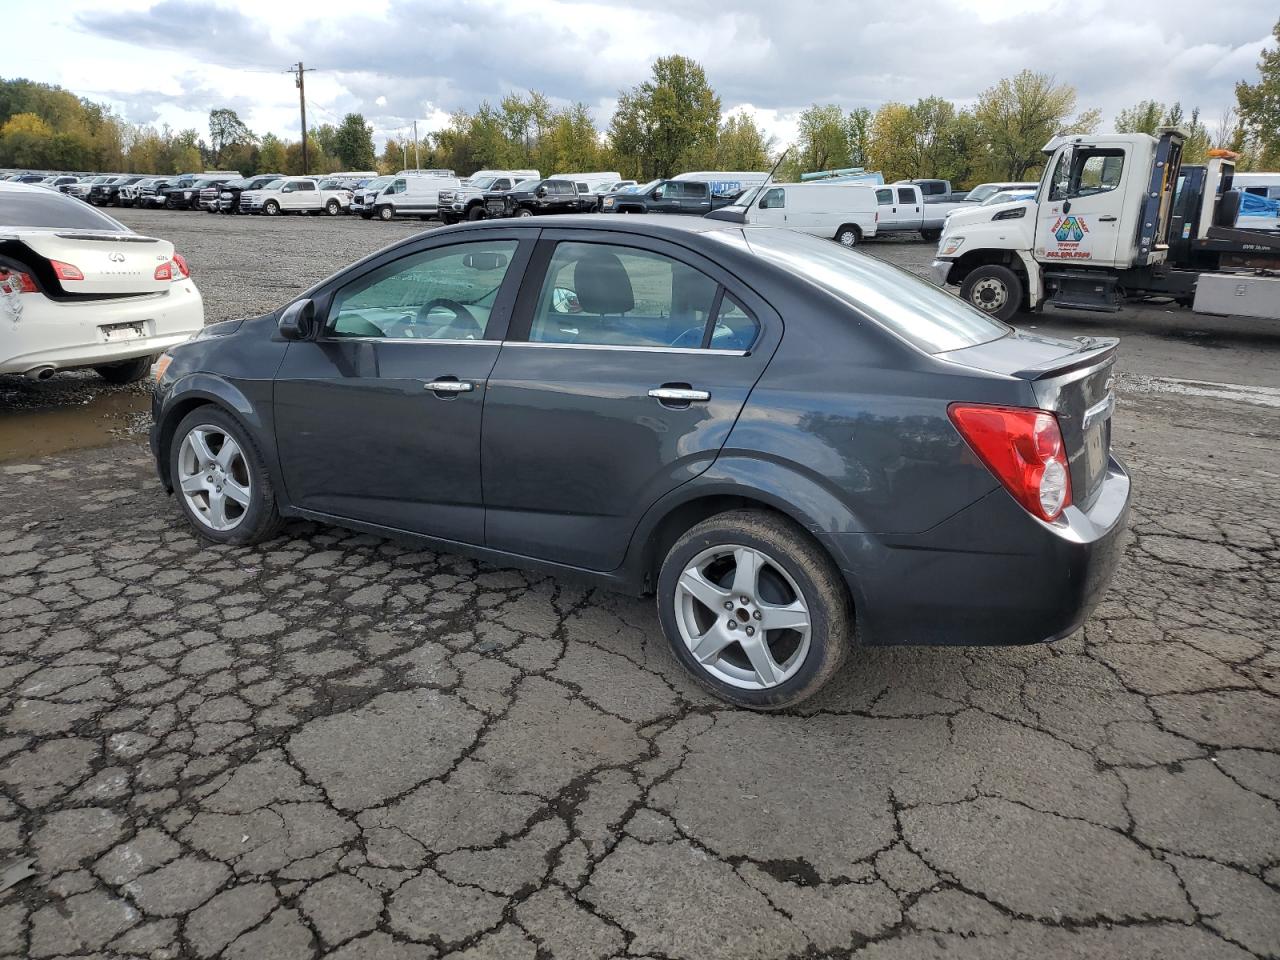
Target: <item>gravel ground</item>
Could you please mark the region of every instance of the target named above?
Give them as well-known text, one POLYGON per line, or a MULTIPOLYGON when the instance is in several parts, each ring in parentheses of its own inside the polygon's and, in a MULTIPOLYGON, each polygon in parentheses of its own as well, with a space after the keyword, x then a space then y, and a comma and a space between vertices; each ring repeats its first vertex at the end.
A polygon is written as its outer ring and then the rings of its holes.
MULTIPOLYGON (((860 649, 832 688, 801 712, 765 717, 726 708, 699 693, 666 650, 651 603, 306 523, 257 550, 199 547, 159 489, 139 436, 89 449, 15 447, 0 476, 0 887, 29 861, 33 874, 0 894, 0 956, 304 958, 918 958, 1235 958, 1280 956, 1280 429, 1280 330, 1145 307, 1101 319, 1053 313, 1022 320, 1061 335, 1124 334, 1115 444, 1136 477, 1132 532, 1111 593, 1081 633, 1054 645, 1018 649, 860 649)), ((123 211, 122 220, 173 240, 193 264, 212 320, 265 311, 335 268, 423 225, 304 219, 269 220, 123 211)), ((42 416, 66 415, 82 392, 114 396, 81 377, 58 377, 46 384, 0 383, 23 409, 6 415, 12 429, 38 435, 42 416)), ((883 243, 868 250, 920 271, 932 253, 924 244, 883 243)))

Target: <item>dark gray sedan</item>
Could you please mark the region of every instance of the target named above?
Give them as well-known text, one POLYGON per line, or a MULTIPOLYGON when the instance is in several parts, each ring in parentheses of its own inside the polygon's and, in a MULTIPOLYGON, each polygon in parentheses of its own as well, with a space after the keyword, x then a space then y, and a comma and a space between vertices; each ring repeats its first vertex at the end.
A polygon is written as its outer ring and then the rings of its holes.
POLYGON ((657 595, 658 616, 676 655, 702 684, 724 700, 757 709, 785 708, 816 693, 856 644, 1021 644, 1057 639, 1076 630, 1109 583, 1127 516, 1130 482, 1109 449, 1116 340, 1058 340, 1017 332, 901 270, 837 245, 785 230, 694 220, 587 216, 469 224, 417 235, 338 272, 274 314, 214 325, 161 359, 151 440, 161 478, 199 534, 210 541, 245 545, 273 537, 283 517, 309 518, 512 564, 588 577, 609 588, 657 595))

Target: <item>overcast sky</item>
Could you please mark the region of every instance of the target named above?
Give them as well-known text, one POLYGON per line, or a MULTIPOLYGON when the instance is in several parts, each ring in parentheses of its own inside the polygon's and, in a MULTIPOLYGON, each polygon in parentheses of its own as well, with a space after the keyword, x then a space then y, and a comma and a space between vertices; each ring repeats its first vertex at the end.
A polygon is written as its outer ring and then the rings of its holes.
POLYGON ((374 125, 378 142, 418 119, 420 131, 441 127, 448 113, 515 90, 538 89, 555 103, 586 102, 604 129, 619 91, 644 80, 655 57, 678 52, 699 60, 727 110, 745 107, 782 143, 793 137, 795 114, 814 101, 850 108, 937 94, 966 106, 997 79, 1027 68, 1050 73, 1078 89, 1081 107, 1100 107, 1109 126, 1117 109, 1147 97, 1200 107, 1211 128, 1234 99, 1235 80, 1257 78, 1256 62, 1280 10, 1276 0, 1170 0, 1154 5, 1125 0, 922 0, 911 3, 867 2, 648 0, 469 2, 430 0, 117 0, 102 2, 0 0, 6 36, 0 74, 62 84, 79 95, 110 102, 128 121, 198 128, 205 137, 210 108, 232 106, 255 132, 298 137, 297 90, 284 68, 300 58, 316 71, 307 75, 308 121, 337 123, 345 112, 360 112, 374 125))

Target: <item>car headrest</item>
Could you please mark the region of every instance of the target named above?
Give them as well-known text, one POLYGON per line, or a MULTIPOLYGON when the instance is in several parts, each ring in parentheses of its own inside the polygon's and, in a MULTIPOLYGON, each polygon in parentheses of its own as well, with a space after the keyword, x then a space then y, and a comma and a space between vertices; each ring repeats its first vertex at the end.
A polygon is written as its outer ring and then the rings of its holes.
POLYGON ((634 294, 628 273, 616 254, 606 251, 593 251, 576 263, 574 273, 575 292, 582 312, 597 315, 621 315, 633 310, 635 306, 634 294))

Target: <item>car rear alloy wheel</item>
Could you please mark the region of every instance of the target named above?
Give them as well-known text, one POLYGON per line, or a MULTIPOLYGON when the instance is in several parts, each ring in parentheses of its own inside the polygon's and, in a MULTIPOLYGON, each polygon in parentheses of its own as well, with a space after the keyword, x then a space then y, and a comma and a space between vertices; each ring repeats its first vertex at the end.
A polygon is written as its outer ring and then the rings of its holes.
POLYGON ((861 241, 860 232, 856 226, 852 226, 846 225, 839 230, 836 236, 837 242, 846 247, 855 247, 861 241))
POLYGON ((677 582, 676 615, 682 640, 706 672, 723 682, 750 690, 763 690, 778 686, 794 674, 808 653, 811 626, 808 606, 798 586, 768 554, 744 545, 728 544, 703 550, 688 564, 677 582))
POLYGON ((273 534, 280 522, 269 478, 260 454, 247 433, 231 415, 214 406, 204 406, 193 411, 178 425, 170 452, 170 478, 185 513, 199 535, 217 542, 244 544, 257 542, 273 534))
POLYGON ((815 693, 840 666, 850 642, 852 617, 846 591, 830 559, 807 534, 784 517, 762 511, 736 511, 712 517, 691 529, 673 545, 663 565, 657 589, 660 619, 674 652, 701 684, 726 701, 755 709, 779 709, 800 702, 815 693))

